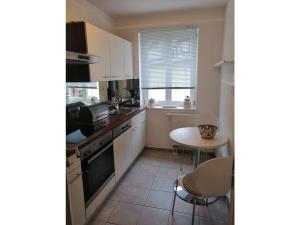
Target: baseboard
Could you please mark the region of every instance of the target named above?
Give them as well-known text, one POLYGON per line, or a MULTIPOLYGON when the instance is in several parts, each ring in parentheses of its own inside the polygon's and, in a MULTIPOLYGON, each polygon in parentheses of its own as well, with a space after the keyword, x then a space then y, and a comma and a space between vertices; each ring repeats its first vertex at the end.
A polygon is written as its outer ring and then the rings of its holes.
POLYGON ((146 146, 145 145, 144 150, 153 150, 162 151, 166 151, 173 152, 174 150, 175 149, 166 148, 162 148, 154 147, 146 146))

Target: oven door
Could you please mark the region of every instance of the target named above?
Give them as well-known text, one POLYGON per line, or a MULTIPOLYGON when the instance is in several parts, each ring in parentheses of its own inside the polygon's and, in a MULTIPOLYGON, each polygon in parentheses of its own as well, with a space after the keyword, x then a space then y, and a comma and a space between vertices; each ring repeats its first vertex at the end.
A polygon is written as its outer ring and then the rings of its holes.
POLYGON ((115 170, 114 165, 114 161, 113 146, 112 142, 106 146, 98 151, 93 155, 84 161, 82 162, 83 178, 83 182, 85 202, 86 206, 93 200, 102 189, 105 185, 114 175, 115 170))

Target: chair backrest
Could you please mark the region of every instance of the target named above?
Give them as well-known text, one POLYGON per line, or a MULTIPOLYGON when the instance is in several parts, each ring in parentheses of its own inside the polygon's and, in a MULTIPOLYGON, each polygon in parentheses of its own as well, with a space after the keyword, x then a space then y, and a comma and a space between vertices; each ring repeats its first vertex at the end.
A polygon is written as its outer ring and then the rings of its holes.
POLYGON ((230 190, 231 186, 232 175, 233 161, 233 156, 227 157, 221 157, 212 159, 204 162, 199 165, 191 174, 187 175, 183 179, 183 183, 186 189, 197 195, 205 197, 223 196, 230 190))

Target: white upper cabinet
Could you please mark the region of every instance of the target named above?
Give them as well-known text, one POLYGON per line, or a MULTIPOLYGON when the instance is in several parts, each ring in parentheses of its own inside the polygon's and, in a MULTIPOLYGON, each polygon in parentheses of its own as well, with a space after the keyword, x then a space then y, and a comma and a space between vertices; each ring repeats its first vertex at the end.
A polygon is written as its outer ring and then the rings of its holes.
POLYGON ((100 63, 91 64, 89 65, 90 73, 90 81, 94 82, 99 81, 120 80, 129 79, 133 78, 132 73, 133 68, 132 59, 132 43, 115 35, 114 35, 86 22, 77 22, 73 23, 68 23, 67 30, 67 50, 72 51, 84 53, 88 53, 92 55, 100 56, 100 63))
POLYGON ((125 79, 124 64, 124 40, 114 35, 111 35, 110 40, 110 60, 111 76, 112 80, 120 80, 125 79))
POLYGON ((132 43, 117 36, 107 32, 97 27, 90 24, 86 23, 86 33, 88 48, 88 53, 100 56, 100 63, 94 64, 90 64, 90 78, 92 82, 97 81, 120 80, 129 79, 133 79, 132 49, 132 43))
POLYGON ((97 27, 90 24, 86 23, 86 35, 88 47, 88 53, 91 54, 95 55, 100 56, 100 62, 95 64, 90 64, 90 78, 92 82, 97 81, 104 81, 109 80, 111 79, 110 60, 110 35, 109 33, 98 28, 97 27))
POLYGON ((132 48, 132 43, 126 40, 124 40, 124 72, 126 79, 132 79, 133 77, 133 65, 132 48))

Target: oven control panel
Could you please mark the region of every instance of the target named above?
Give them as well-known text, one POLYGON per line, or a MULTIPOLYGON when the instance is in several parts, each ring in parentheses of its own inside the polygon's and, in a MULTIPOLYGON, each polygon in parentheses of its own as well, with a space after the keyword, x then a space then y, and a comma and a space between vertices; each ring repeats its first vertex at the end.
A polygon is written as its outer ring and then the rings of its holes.
POLYGON ((91 143, 80 150, 80 157, 82 161, 86 159, 87 158, 91 157, 94 153, 99 151, 101 149, 107 145, 112 142, 113 138, 112 131, 110 131, 95 140, 91 143))

